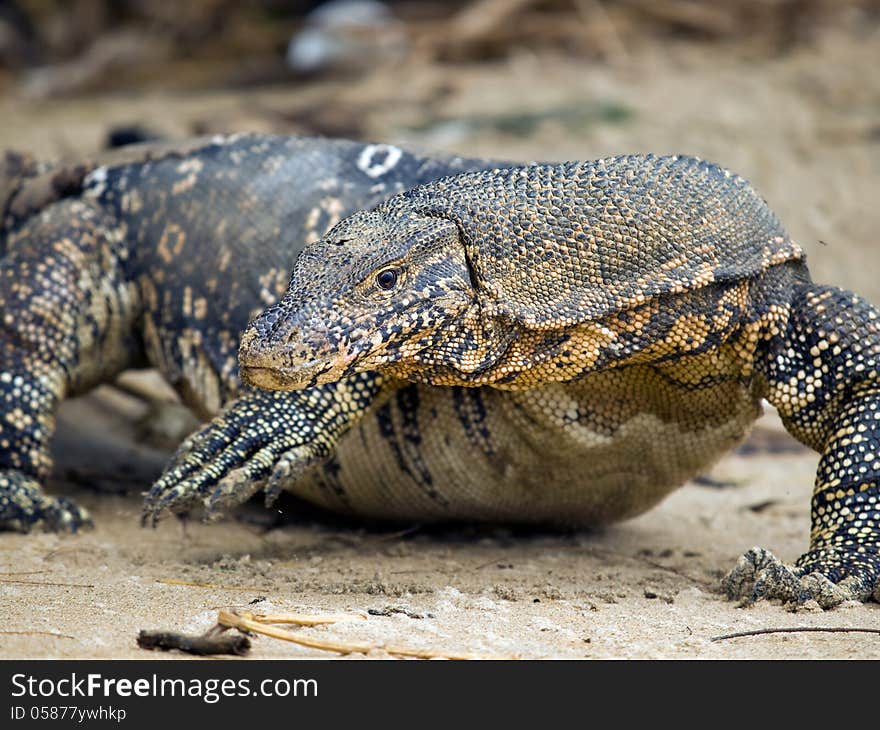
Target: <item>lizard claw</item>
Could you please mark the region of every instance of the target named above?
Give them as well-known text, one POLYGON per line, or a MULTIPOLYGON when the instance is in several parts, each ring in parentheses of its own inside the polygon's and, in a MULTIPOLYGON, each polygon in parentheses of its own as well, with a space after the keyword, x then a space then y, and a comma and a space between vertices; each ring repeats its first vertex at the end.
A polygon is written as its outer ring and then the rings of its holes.
POLYGON ((256 453, 241 467, 233 470, 221 479, 205 501, 208 519, 214 519, 224 510, 246 500, 262 488, 265 493, 265 505, 268 509, 276 500, 286 483, 292 483, 310 467, 328 455, 325 450, 311 446, 298 446, 285 451, 283 444, 269 444, 256 453))
POLYGON ((34 478, 15 470, 0 471, 0 529, 26 533, 35 528, 59 532, 76 532, 80 529, 91 527, 92 522, 88 512, 66 497, 53 497, 45 494, 40 485, 34 478))
POLYGON ((265 492, 265 504, 267 508, 272 506, 286 484, 296 481, 305 471, 328 455, 325 450, 314 446, 300 446, 284 451, 284 444, 269 444, 248 459, 244 465, 231 471, 218 481, 212 492, 204 501, 206 511, 205 518, 211 520, 216 519, 225 510, 249 499, 261 489, 265 492))
POLYGON ((740 557, 735 566, 722 580, 722 587, 730 600, 740 599, 740 606, 746 607, 765 599, 778 599, 795 607, 814 601, 823 609, 834 608, 847 601, 864 601, 871 597, 872 591, 880 590, 874 588, 880 569, 880 561, 877 556, 839 551, 813 550, 801 557, 794 566, 786 565, 768 550, 756 546, 740 557))
POLYGON ((184 512, 199 504, 211 487, 233 468, 247 461, 252 449, 250 438, 242 434, 235 419, 227 420, 222 415, 188 438, 182 443, 167 467, 146 495, 142 512, 142 524, 155 526, 161 514, 167 510, 175 512, 184 512))

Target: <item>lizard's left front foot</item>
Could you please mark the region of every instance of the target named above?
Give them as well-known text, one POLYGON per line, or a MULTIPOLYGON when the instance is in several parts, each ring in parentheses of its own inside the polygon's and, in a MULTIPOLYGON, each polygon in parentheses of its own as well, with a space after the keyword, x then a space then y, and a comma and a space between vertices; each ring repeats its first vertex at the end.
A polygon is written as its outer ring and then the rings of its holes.
POLYGON ((826 549, 811 550, 798 559, 794 566, 784 564, 768 550, 755 546, 738 559, 736 566, 722 579, 722 585, 729 599, 739 599, 742 606, 749 606, 762 599, 779 599, 786 603, 800 605, 814 599, 822 609, 831 609, 846 601, 868 601, 872 596, 880 602, 880 554, 826 549))

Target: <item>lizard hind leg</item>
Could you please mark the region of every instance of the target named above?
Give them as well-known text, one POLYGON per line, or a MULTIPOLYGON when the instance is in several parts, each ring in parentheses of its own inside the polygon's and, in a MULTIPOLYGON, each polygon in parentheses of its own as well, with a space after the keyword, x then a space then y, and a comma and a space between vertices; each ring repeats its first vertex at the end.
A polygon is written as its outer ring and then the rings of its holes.
POLYGON ((7 252, 0 263, 0 530, 27 531, 31 529, 74 530, 89 524, 88 513, 68 499, 49 496, 41 489, 52 468, 51 439, 54 431, 56 410, 64 398, 87 390, 114 375, 138 359, 133 322, 138 315, 136 297, 122 274, 118 237, 112 235, 102 211, 77 199, 60 202, 30 219, 9 238, 7 252))
POLYGON ((880 311, 850 292, 811 284, 804 285, 794 300, 787 332, 771 348, 765 364, 769 388, 768 399, 779 411, 786 428, 798 439, 822 454, 816 476, 811 509, 810 549, 789 567, 767 551, 756 547, 744 554, 722 583, 728 595, 749 604, 763 598, 778 598, 798 605, 814 599, 822 608, 831 608, 849 600, 863 601, 880 597, 880 311))

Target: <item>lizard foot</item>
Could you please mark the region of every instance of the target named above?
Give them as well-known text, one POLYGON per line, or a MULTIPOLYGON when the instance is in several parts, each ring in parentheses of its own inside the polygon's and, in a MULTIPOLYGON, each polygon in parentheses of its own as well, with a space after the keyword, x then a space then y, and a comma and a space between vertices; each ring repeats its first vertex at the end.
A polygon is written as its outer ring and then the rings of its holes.
POLYGON ((847 601, 865 601, 871 598, 880 599, 880 554, 828 549, 812 550, 803 555, 793 566, 786 565, 766 549, 754 547, 740 557, 735 566, 722 580, 722 586, 730 600, 740 599, 740 606, 749 606, 763 599, 780 599, 785 603, 797 606, 813 600, 823 609, 831 609, 847 601))
POLYGON ((163 511, 184 512, 200 505, 204 507, 206 519, 215 518, 225 509, 244 502, 262 488, 265 492, 267 507, 274 502, 286 482, 294 480, 308 468, 328 455, 329 450, 317 440, 303 443, 302 415, 291 400, 269 393, 261 392, 245 396, 233 403, 219 416, 183 442, 161 476, 146 495, 142 513, 142 525, 154 525, 163 511))
POLYGON ((53 497, 45 494, 40 485, 34 478, 16 470, 1 470, 0 475, 0 531, 14 531, 26 533, 34 529, 75 532, 81 528, 91 527, 92 523, 87 511, 66 497, 53 497))

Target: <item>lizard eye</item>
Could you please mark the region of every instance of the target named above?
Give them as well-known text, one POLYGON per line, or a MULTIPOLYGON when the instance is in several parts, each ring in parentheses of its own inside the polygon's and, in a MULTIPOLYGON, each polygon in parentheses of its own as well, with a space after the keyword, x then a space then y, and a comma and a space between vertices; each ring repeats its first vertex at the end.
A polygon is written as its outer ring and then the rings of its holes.
POLYGON ((399 270, 395 268, 387 268, 378 272, 376 276, 376 283, 379 288, 387 291, 393 289, 397 284, 399 277, 399 270))

